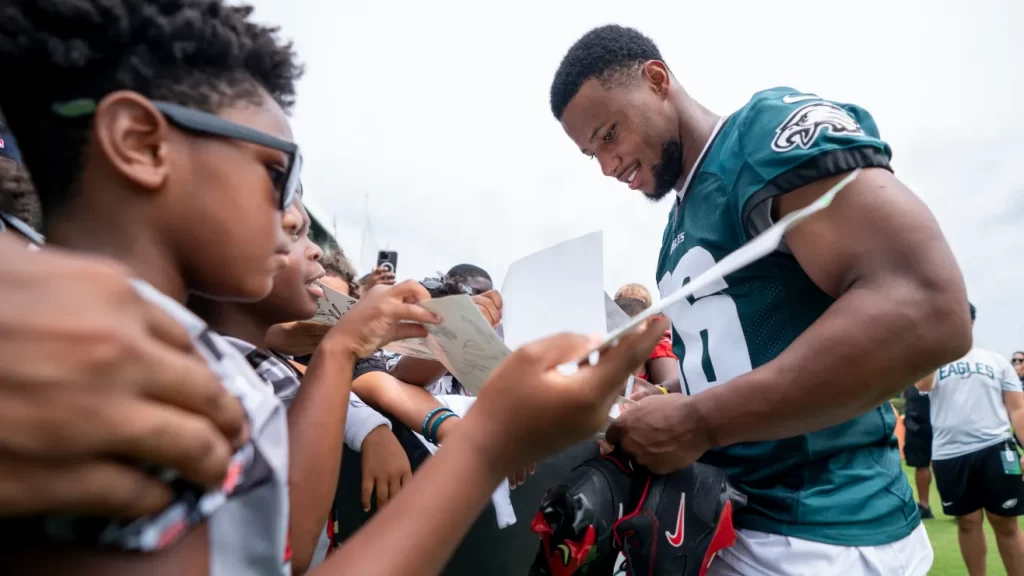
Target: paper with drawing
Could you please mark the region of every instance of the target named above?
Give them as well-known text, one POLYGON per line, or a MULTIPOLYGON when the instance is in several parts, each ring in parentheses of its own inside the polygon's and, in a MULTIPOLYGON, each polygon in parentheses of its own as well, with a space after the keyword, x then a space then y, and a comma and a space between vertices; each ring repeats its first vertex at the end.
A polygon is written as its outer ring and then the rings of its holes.
POLYGON ((342 317, 347 313, 356 302, 356 300, 345 295, 322 283, 318 283, 325 295, 317 300, 318 310, 312 321, 314 322, 333 325, 342 317))

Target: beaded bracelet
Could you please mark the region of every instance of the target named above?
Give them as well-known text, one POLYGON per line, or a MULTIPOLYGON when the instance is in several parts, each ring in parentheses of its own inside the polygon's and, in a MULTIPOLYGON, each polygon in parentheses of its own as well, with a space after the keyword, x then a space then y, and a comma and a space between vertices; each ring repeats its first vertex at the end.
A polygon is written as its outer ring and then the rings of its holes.
POLYGON ((449 413, 453 412, 448 407, 440 406, 430 411, 425 418, 421 427, 421 435, 425 438, 429 439, 428 426, 432 418, 439 413, 445 412, 449 413))
POLYGON ((450 411, 444 414, 443 414, 436 419, 431 427, 430 434, 427 438, 429 442, 435 445, 438 445, 438 440, 436 436, 442 423, 447 419, 451 417, 458 417, 458 415, 450 411))

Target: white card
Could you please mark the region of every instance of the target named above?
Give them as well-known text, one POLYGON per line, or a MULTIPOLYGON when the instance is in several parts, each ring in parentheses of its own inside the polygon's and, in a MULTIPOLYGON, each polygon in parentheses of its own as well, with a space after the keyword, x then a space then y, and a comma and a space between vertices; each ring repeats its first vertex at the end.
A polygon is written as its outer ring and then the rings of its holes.
POLYGON ((441 316, 444 321, 438 325, 425 325, 431 336, 431 344, 436 344, 447 361, 446 365, 451 373, 474 395, 478 395, 484 383, 493 370, 511 353, 468 295, 457 295, 421 302, 423 307, 441 316))
POLYGON ((314 322, 333 325, 351 309, 357 301, 322 283, 318 283, 325 295, 317 300, 318 310, 312 321, 314 322))
POLYGON ((503 302, 502 318, 505 345, 512 350, 532 341, 566 331, 584 334, 603 333, 607 331, 603 281, 603 235, 600 231, 563 242, 520 259, 510 265, 501 293, 503 302))
POLYGON ((856 169, 819 198, 804 208, 788 215, 758 236, 725 257, 716 264, 668 297, 662 299, 624 325, 608 334, 601 343, 579 362, 589 362, 601 350, 614 346, 622 335, 635 328, 648 319, 659 314, 676 303, 734 272, 774 252, 778 247, 787 231, 800 223, 810 216, 828 207, 836 195, 859 175, 861 169, 856 169))

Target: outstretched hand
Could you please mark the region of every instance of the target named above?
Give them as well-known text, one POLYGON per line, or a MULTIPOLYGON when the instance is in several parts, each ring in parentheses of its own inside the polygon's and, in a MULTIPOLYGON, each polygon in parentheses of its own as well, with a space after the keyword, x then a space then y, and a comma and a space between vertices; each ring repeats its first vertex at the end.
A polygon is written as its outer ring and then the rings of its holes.
POLYGON ((501 470, 524 467, 546 456, 591 436, 607 421, 608 413, 625 380, 651 353, 666 328, 665 319, 655 319, 621 338, 619 345, 603 352, 596 365, 582 365, 575 373, 565 374, 555 368, 573 362, 584 356, 596 342, 582 335, 561 334, 525 345, 512 354, 491 374, 473 408, 467 415, 460 431, 473 436, 485 457, 494 459, 492 463, 501 470))
POLYGON ((430 298, 430 294, 419 282, 406 281, 392 287, 378 286, 367 292, 334 326, 325 338, 324 342, 339 343, 360 358, 368 357, 383 346, 395 340, 426 336, 427 332, 423 324, 438 324, 442 319, 438 316, 417 304, 430 298))

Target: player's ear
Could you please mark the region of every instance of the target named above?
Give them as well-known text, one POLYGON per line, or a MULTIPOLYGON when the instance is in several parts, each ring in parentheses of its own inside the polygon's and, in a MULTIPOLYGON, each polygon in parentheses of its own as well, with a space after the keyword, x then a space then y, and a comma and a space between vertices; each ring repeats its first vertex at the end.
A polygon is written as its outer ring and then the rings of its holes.
POLYGON ((657 60, 650 60, 644 64, 642 72, 643 77, 651 88, 656 93, 661 96, 667 96, 671 82, 671 76, 665 63, 657 60))

